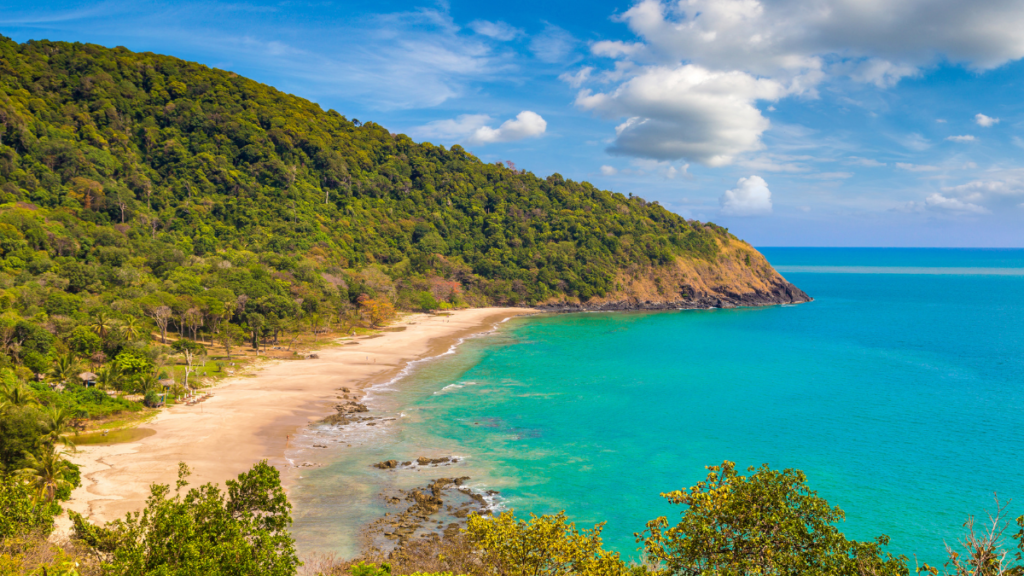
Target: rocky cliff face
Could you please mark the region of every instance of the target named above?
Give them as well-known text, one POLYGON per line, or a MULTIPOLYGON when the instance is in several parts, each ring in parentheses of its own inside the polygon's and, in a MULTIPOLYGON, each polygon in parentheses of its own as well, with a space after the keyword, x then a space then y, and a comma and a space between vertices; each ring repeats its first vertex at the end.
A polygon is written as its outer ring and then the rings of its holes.
POLYGON ((652 310, 673 309, 698 309, 806 303, 814 300, 780 275, 759 252, 745 242, 730 239, 720 242, 720 254, 713 260, 679 258, 668 266, 645 270, 637 268, 626 269, 617 279, 617 290, 602 298, 593 298, 585 302, 564 300, 544 302, 539 308, 551 311, 652 310))

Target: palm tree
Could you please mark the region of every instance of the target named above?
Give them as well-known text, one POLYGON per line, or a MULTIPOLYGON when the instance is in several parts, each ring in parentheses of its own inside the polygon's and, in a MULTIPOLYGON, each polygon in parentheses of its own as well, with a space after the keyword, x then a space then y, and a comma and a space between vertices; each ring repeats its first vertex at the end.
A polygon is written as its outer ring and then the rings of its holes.
POLYGON ((72 419, 71 414, 62 407, 52 406, 43 412, 43 417, 42 422, 44 431, 43 438, 52 444, 59 442, 74 452, 75 448, 74 441, 64 435, 73 432, 77 437, 78 431, 72 424, 72 419))
POLYGON ((93 331, 98 334, 101 338, 105 338, 108 332, 113 325, 111 319, 103 312, 98 312, 94 318, 92 323, 90 326, 93 331))
POLYGON ((110 362, 98 371, 97 378, 97 386, 103 390, 113 389, 118 390, 123 385, 124 375, 119 365, 115 362, 110 362))
POLYGON ((129 341, 134 341, 138 339, 141 333, 141 327, 138 319, 132 316, 128 316, 124 321, 123 325, 120 328, 122 335, 129 341))
POLYGON ((75 377, 79 367, 78 362, 70 352, 62 356, 58 356, 51 369, 50 374, 52 378, 62 384, 75 377))
POLYGON ((30 452, 25 452, 27 467, 17 471, 19 477, 33 486, 39 499, 44 498, 48 501, 52 501, 56 495, 57 491, 71 484, 64 478, 69 470, 68 462, 62 458, 65 452, 56 450, 55 446, 46 443, 41 449, 41 453, 38 457, 30 452))
POLYGON ((5 409, 10 407, 36 405, 38 404, 33 392, 25 383, 20 381, 9 381, 0 388, 0 409, 5 409))

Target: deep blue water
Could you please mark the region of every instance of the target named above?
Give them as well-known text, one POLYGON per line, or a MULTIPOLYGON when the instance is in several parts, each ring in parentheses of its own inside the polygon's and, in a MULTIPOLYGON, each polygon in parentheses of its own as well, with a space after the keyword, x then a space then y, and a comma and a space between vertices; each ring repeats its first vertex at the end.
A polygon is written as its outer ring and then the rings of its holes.
MULTIPOLYGON (((364 460, 413 457, 427 449, 468 456, 462 467, 479 485, 500 488, 505 506, 544 514, 564 509, 580 524, 606 521, 605 543, 631 556, 636 551, 632 535, 657 515, 678 515, 658 494, 692 485, 706 476, 705 466, 732 460, 743 466, 765 464, 803 469, 813 490, 848 513, 842 528, 851 538, 866 539, 885 533, 892 538, 891 550, 937 565, 944 561, 944 541, 954 543, 968 514, 983 515, 994 508, 993 495, 1024 500, 1024 435, 1020 422, 1024 409, 1024 250, 816 249, 763 249, 764 254, 786 277, 816 299, 812 304, 754 309, 557 315, 512 320, 494 335, 468 341, 454 354, 420 368, 392 391, 379 393, 377 401, 406 415, 384 438, 340 455, 336 464, 312 473, 306 495, 299 498, 299 530, 322 535, 353 527, 378 512, 365 502, 384 483, 414 482, 367 469, 364 460), (334 504, 333 513, 315 512, 313 502, 334 504)), ((307 543, 352 546, 335 538, 308 538, 307 543)), ((1024 513, 1024 506, 1011 505, 1011 513, 1024 513)))

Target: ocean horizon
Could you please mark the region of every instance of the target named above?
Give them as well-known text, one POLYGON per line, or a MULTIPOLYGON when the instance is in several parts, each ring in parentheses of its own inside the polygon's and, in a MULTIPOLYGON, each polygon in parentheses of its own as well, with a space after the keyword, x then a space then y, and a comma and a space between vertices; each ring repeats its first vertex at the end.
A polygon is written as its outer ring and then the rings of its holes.
MULTIPOLYGON (((523 514, 565 511, 582 527, 605 521, 604 542, 627 557, 638 557, 633 534, 658 515, 676 519, 681 510, 667 504, 658 494, 690 486, 706 477, 705 467, 730 459, 743 468, 762 464, 805 471, 809 486, 848 515, 840 530, 861 541, 888 534, 891 552, 939 566, 945 561, 944 546, 955 542, 968 515, 984 518, 1000 502, 1024 498, 1024 438, 1017 423, 1023 407, 1021 345, 1024 338, 1024 249, 763 248, 762 253, 789 280, 816 299, 809 304, 739 309, 542 315, 513 319, 443 355, 414 365, 398 379, 374 388, 365 402, 378 415, 396 418, 386 426, 343 430, 315 428, 307 432, 310 438, 332 435, 343 440, 325 453, 325 467, 308 471, 291 492, 296 508, 295 534, 302 551, 331 550, 350 556, 357 550, 359 529, 386 512, 381 493, 421 485, 437 477, 470 476, 469 485, 479 490, 497 490, 496 505, 523 514), (383 471, 370 466, 383 459, 411 460, 421 456, 460 456, 453 467, 383 471)), ((1015 518, 1024 508, 1012 501, 1007 512, 1015 518)))

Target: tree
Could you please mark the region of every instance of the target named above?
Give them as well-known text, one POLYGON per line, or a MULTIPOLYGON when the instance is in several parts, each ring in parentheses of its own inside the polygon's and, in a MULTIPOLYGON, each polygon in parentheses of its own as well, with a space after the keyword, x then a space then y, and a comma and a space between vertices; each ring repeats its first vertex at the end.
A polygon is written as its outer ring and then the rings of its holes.
POLYGON ((372 327, 376 327, 382 325, 394 317, 395 313, 394 307, 389 301, 381 299, 367 299, 362 302, 363 310, 372 327))
POLYGON ((102 338, 106 337, 108 332, 113 326, 112 320, 103 311, 99 311, 93 318, 90 327, 94 332, 102 338))
POLYGON ((133 316, 127 316, 120 328, 122 334, 127 341, 131 342, 136 340, 140 337, 142 329, 139 320, 133 316))
POLYGON ((124 384, 125 376, 120 363, 116 362, 111 362, 102 367, 97 374, 97 386, 103 390, 121 390, 124 384))
POLYGON ((58 452, 53 445, 44 445, 38 456, 30 452, 26 452, 25 456, 27 466, 17 471, 17 475, 31 485, 36 492, 38 498, 51 502, 57 495, 58 491, 72 487, 71 483, 67 478, 70 474, 71 468, 68 462, 62 458, 64 452, 58 452))
POLYGON ((73 426, 73 419, 70 413, 63 407, 54 405, 46 408, 42 414, 43 436, 44 441, 51 444, 61 443, 67 448, 75 449, 75 443, 66 435, 73 432, 77 437, 78 429, 73 426))
POLYGON ((172 348, 176 351, 182 354, 186 361, 186 366, 184 382, 184 386, 188 389, 188 377, 193 368, 196 356, 203 355, 206 353, 206 348, 202 344, 189 340, 183 339, 179 339, 172 344, 172 348))
POLYGON ((224 576, 289 576, 295 574, 299 563, 288 529, 292 522, 290 505, 281 486, 278 471, 264 461, 227 483, 227 496, 214 484, 206 484, 181 495, 181 490, 187 486, 188 468, 182 463, 179 467, 179 479, 173 496, 169 485, 151 485, 151 494, 143 511, 100 527, 92 525, 75 512, 70 513, 77 538, 111 556, 104 566, 104 573, 113 576, 132 576, 142 574, 159 574, 169 576, 190 576, 200 574, 224 576))
POLYGON ((567 518, 564 512, 552 515, 538 516, 531 514, 529 521, 517 519, 511 510, 491 519, 485 518, 474 514, 468 518, 466 533, 471 543, 484 552, 483 562, 496 574, 515 576, 558 575, 614 576, 628 574, 630 570, 615 552, 604 551, 600 535, 604 524, 595 525, 593 530, 579 530, 567 518))
POLYGON ((80 367, 76 358, 71 353, 67 353, 56 358, 51 368, 50 375, 53 380, 62 384, 66 383, 71 380, 77 377, 78 371, 80 367))
POLYGON ((203 325, 203 320, 204 316, 198 307, 193 306, 184 312, 182 316, 183 321, 192 334, 193 340, 198 340, 197 333, 199 327, 203 325))
POLYGON ((259 336, 266 323, 265 317, 261 314, 253 312, 249 312, 246 317, 248 326, 252 336, 252 346, 259 354, 259 336))
POLYGON ((38 402, 33 391, 22 381, 15 379, 13 375, 8 373, 0 387, 0 410, 4 410, 11 407, 20 407, 38 405, 38 402))
POLYGON ((60 510, 55 506, 41 505, 36 501, 28 484, 12 476, 0 476, 0 540, 27 533, 37 529, 44 529, 48 531, 52 526, 54 513, 60 510))
POLYGON ((230 357, 232 348, 245 341, 245 333, 243 329, 237 325, 228 323, 223 326, 220 331, 220 340, 225 349, 226 353, 230 357))
POLYGON ((150 308, 148 311, 150 317, 154 320, 161 332, 161 343, 166 345, 166 335, 169 322, 173 314, 172 309, 168 306, 164 305, 160 305, 150 308))
POLYGON ((834 576, 879 574, 907 575, 906 558, 881 552, 889 539, 883 535, 870 543, 847 540, 834 524, 844 519, 844 513, 838 507, 834 508, 807 487, 805 474, 797 470, 787 469, 781 472, 769 469, 767 465, 747 470, 755 473, 749 477, 739 476, 732 462, 726 461, 720 466, 711 466, 706 480, 688 489, 662 494, 670 503, 686 506, 680 522, 671 528, 665 516, 648 522, 646 531, 636 535, 650 559, 660 562, 660 575, 738 575, 752 574, 796 576, 807 574, 834 576))

